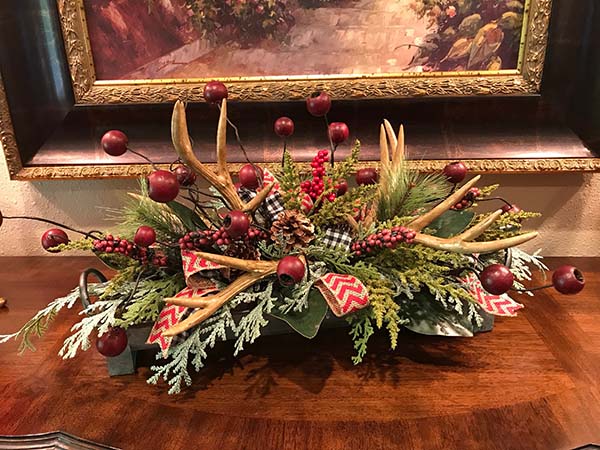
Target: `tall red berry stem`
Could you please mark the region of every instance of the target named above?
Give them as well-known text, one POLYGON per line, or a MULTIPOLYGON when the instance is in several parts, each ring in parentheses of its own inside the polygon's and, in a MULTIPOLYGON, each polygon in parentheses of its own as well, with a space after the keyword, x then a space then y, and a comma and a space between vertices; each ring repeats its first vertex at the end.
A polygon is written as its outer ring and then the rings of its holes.
POLYGON ((102 232, 97 230, 92 230, 88 232, 85 232, 57 222, 51 220, 38 217, 30 216, 3 216, 3 219, 11 220, 28 220, 37 221, 60 227, 68 230, 82 235, 88 238, 98 239, 98 235, 102 236, 102 232))
POLYGON ((337 148, 337 143, 335 146, 334 144, 329 131, 329 121, 326 113, 323 115, 326 126, 327 134, 330 145, 331 155, 330 162, 332 167, 334 166, 335 152, 337 148))
POLYGON ((149 163, 152 167, 155 170, 159 170, 159 169, 153 161, 149 158, 141 153, 138 152, 133 150, 129 147, 127 147, 127 150, 131 153, 143 159, 149 163))

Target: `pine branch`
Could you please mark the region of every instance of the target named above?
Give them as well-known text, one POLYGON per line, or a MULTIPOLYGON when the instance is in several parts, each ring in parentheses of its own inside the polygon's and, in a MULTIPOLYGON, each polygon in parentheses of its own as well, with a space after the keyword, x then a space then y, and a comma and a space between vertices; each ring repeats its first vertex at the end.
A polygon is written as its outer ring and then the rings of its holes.
POLYGON ((322 207, 311 216, 311 221, 318 227, 322 227, 328 225, 333 225, 347 222, 347 215, 354 216, 356 211, 364 205, 369 204, 374 198, 377 192, 376 186, 370 186, 359 186, 351 190, 342 196, 337 198, 332 202, 327 201, 322 204, 322 207))

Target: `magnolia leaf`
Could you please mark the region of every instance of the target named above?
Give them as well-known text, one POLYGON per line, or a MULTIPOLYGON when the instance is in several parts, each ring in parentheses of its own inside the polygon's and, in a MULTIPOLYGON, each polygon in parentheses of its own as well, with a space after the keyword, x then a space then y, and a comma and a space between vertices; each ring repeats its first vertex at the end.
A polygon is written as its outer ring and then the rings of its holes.
POLYGON ((317 334, 321 324, 328 310, 328 306, 325 300, 318 290, 311 289, 308 299, 308 307, 300 312, 291 312, 284 314, 274 308, 270 313, 270 315, 286 322, 290 327, 303 336, 308 339, 314 338, 317 334))
POLYGON ((474 212, 467 210, 458 211, 454 210, 448 210, 438 218, 435 220, 427 227, 431 234, 438 237, 445 238, 457 235, 467 228, 475 216, 474 212))
POLYGON ((196 213, 188 207, 176 201, 172 201, 167 203, 167 204, 172 211, 181 221, 187 230, 192 231, 198 229, 206 229, 206 226, 196 213))
POLYGON ((473 324, 467 315, 452 311, 447 310, 428 293, 422 292, 414 295, 414 299, 398 298, 397 301, 404 304, 404 308, 410 309, 410 322, 404 325, 407 329, 420 334, 453 337, 472 337, 474 333, 473 324))
POLYGON ((403 325, 408 329, 419 334, 451 337, 473 337, 473 332, 462 324, 452 320, 442 319, 434 322, 424 319, 425 320, 416 321, 412 320, 410 323, 403 325))
POLYGON ((504 32, 497 24, 492 22, 487 24, 481 28, 475 37, 471 48, 467 69, 476 68, 491 59, 491 58, 500 47, 504 38, 504 32))

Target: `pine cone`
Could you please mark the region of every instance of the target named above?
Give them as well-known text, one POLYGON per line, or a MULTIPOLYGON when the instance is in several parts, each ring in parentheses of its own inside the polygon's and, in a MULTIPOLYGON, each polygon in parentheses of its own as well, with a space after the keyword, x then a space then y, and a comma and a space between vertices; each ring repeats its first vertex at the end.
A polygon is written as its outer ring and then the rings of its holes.
POLYGON ((294 210, 288 211, 286 210, 280 214, 277 220, 272 224, 271 233, 274 239, 282 238, 285 246, 285 251, 290 251, 296 248, 305 248, 314 238, 314 226, 306 216, 300 212, 294 210))

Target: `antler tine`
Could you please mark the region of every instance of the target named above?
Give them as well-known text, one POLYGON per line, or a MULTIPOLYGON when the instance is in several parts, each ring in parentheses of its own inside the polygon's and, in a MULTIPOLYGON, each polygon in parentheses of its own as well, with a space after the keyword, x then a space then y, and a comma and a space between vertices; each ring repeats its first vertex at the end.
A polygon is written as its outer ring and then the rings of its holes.
POLYGON ((388 138, 390 142, 391 149, 393 154, 398 144, 398 141, 392 126, 390 122, 386 119, 384 119, 384 124, 388 138))
POLYGON ((164 299, 167 303, 190 307, 203 307, 194 312, 186 319, 175 325, 164 332, 164 336, 175 336, 201 323, 208 318, 231 299, 265 277, 272 275, 276 272, 277 263, 272 261, 272 267, 267 271, 247 273, 238 277, 237 279, 217 294, 205 297, 185 299, 179 298, 170 298, 164 299))
POLYGON ((424 228, 463 198, 470 188, 478 182, 481 177, 480 174, 466 183, 443 201, 429 211, 415 219, 406 226, 415 231, 420 231, 424 228))
POLYGON ((386 133, 385 127, 382 123, 380 126, 380 160, 382 172, 385 173, 388 168, 389 168, 390 158, 386 133))
POLYGON ((402 123, 399 128, 397 139, 397 144, 395 149, 392 155, 392 167, 397 168, 400 163, 404 158, 405 144, 404 128, 402 123))
POLYGON ((193 252, 198 257, 217 264, 247 272, 259 272, 272 269, 273 261, 248 260, 240 259, 223 255, 203 252, 193 252))
POLYGON ((502 210, 497 210, 489 216, 484 220, 474 226, 469 228, 459 235, 457 237, 465 241, 474 240, 486 231, 497 219, 503 212, 502 210))
POLYGON ((492 241, 482 242, 466 242, 459 236, 454 238, 446 239, 420 233, 417 233, 414 241, 431 248, 462 254, 472 254, 477 253, 481 254, 490 253, 520 245, 539 236, 537 232, 531 232, 509 238, 492 241))
POLYGON ((226 141, 227 127, 227 103, 226 99, 223 99, 221 105, 217 130, 216 145, 217 167, 217 174, 229 180, 231 184, 233 184, 227 165, 227 145, 226 141))

